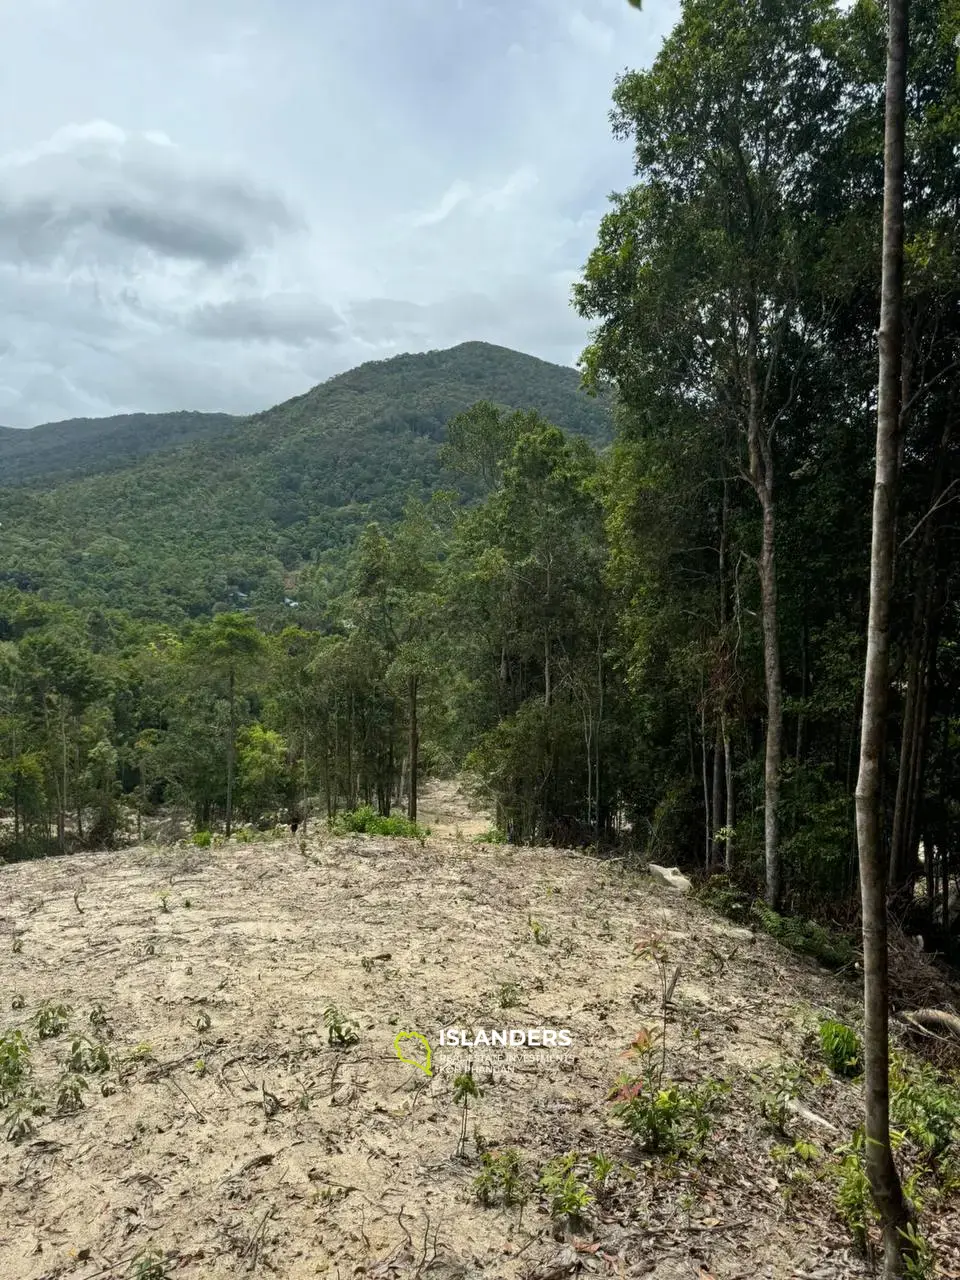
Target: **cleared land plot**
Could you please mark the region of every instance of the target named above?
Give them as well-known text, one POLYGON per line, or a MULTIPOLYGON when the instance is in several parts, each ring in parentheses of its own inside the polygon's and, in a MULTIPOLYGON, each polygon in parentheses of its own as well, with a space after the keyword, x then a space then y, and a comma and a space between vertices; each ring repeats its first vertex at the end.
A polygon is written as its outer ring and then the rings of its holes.
MULTIPOLYGON (((831 1187, 802 1189, 788 1204, 750 1074, 767 1062, 809 1057, 811 1012, 847 1009, 854 991, 763 937, 754 938, 621 866, 564 851, 317 835, 302 850, 294 839, 203 850, 181 846, 51 860, 0 868, 0 1026, 22 1028, 32 1047, 33 1083, 50 1108, 18 1142, 0 1141, 0 1276, 31 1280, 56 1277, 198 1276, 559 1277, 583 1272, 661 1277, 856 1276, 867 1274, 831 1210, 831 1187), (733 1082, 699 1164, 643 1155, 611 1117, 607 1097, 640 1026, 658 1025, 661 997, 654 962, 633 958, 635 939, 657 931, 679 973, 668 1022, 669 1071, 688 1082, 721 1077, 733 1082), (479 1170, 474 1128, 491 1148, 517 1147, 534 1177, 553 1156, 600 1151, 633 1167, 635 1179, 614 1175, 609 1195, 566 1232, 551 1219, 545 1197, 535 1192, 523 1208, 480 1205, 472 1187, 479 1170), (449 1027, 567 1027, 574 1043, 565 1058, 548 1050, 536 1063, 472 1054, 480 1096, 469 1103, 467 1159, 456 1157, 461 1121, 452 1084, 472 1055, 438 1045, 439 1029, 449 1027), (83 1109, 59 1115, 57 1101, 72 1042, 79 1033, 107 1046, 109 1071, 84 1071, 83 1109), (433 1044, 433 1077, 397 1061, 392 1042, 401 1030, 419 1031, 433 1044), (44 1001, 72 1007, 68 1029, 40 1040, 31 1021, 44 1001), (357 1024, 360 1042, 341 1049, 330 1045, 323 1011, 332 1005, 357 1024), (148 1249, 156 1249, 157 1271, 142 1271, 148 1249)), ((807 1103, 838 1126, 837 1133, 796 1126, 828 1151, 848 1136, 859 1105, 858 1086, 831 1080, 807 1103)), ((940 1231, 957 1236, 955 1216, 940 1231)))

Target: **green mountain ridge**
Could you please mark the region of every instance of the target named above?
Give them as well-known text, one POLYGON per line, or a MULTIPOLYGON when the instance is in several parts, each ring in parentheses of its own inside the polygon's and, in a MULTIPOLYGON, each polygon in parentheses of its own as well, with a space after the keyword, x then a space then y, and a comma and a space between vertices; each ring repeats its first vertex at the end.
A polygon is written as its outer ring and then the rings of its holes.
POLYGON ((175 622, 243 601, 263 613, 276 615, 305 564, 319 577, 334 571, 365 522, 397 519, 410 495, 426 497, 437 487, 458 488, 470 496, 470 485, 442 470, 438 456, 448 420, 482 398, 509 408, 534 409, 563 428, 601 447, 611 436, 610 406, 581 392, 578 371, 486 343, 473 342, 444 350, 368 363, 333 378, 284 403, 244 418, 221 414, 141 414, 49 424, 0 436, 0 582, 80 605, 120 608, 140 616, 175 622))

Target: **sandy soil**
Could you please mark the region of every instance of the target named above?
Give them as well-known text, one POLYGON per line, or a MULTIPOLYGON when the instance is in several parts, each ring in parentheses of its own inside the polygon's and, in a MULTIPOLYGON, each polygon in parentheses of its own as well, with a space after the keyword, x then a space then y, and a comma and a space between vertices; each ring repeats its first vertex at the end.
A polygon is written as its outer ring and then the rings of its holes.
MULTIPOLYGON (((543 1280, 585 1272, 664 1278, 840 1277, 865 1275, 824 1195, 786 1206, 747 1075, 762 1063, 806 1052, 811 1009, 845 1009, 853 992, 761 937, 754 939, 621 865, 554 850, 497 848, 448 839, 413 841, 316 835, 302 847, 294 840, 211 848, 145 848, 0 868, 0 1026, 23 1028, 33 1047, 35 1084, 51 1108, 19 1142, 0 1141, 0 1277, 21 1280, 242 1276, 525 1277, 543 1280), (735 1084, 703 1162, 674 1167, 641 1154, 610 1117, 606 1097, 639 1027, 656 1023, 660 1001, 654 964, 632 956, 635 939, 658 930, 680 970, 669 1023, 670 1068, 687 1080, 723 1076, 735 1084), (522 1210, 479 1205, 472 1187, 479 1168, 473 1126, 493 1147, 516 1146, 533 1172, 559 1153, 603 1150, 635 1170, 573 1231, 556 1228, 540 1195, 522 1210), (520 1050, 471 1051, 439 1045, 439 1030, 448 1027, 569 1028, 573 1046, 526 1063, 520 1050), (107 1074, 87 1073, 83 1110, 58 1115, 56 1101, 64 1059, 78 1033, 103 1040, 112 1060, 107 1074), (456 1156, 461 1114, 452 1097, 453 1077, 471 1060, 482 1095, 470 1105, 466 1159, 456 1156), (421 1032, 433 1046, 433 1076, 397 1060, 393 1040, 399 1031, 421 1032), (40 1040, 30 1021, 43 1001, 71 1005, 70 1029, 40 1040), (331 1047, 322 1014, 332 1004, 357 1023, 359 1044, 331 1047), (109 1021, 95 1029, 88 1019, 98 1005, 109 1021)), ((816 1105, 838 1115, 858 1103, 854 1086, 839 1085, 816 1105)), ((466 805, 439 827, 481 822, 466 805)))

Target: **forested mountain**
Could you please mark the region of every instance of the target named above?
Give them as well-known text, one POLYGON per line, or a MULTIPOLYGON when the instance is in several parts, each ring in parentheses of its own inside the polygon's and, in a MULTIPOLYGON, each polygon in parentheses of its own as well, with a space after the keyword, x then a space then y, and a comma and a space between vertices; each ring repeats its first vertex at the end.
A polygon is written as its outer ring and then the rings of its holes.
POLYGON ((0 487, 28 484, 46 487, 70 478, 122 469, 152 454, 228 431, 240 420, 228 414, 184 412, 118 415, 100 419, 74 419, 42 425, 28 430, 0 428, 0 487))
POLYGON ((331 552, 333 572, 367 520, 398 518, 410 493, 425 497, 436 487, 459 483, 439 465, 438 454, 448 420, 478 400, 538 410, 554 422, 598 445, 610 440, 611 426, 608 404, 581 391, 578 372, 485 343, 466 343, 452 349, 373 362, 329 380, 300 397, 248 418, 197 414, 140 415, 44 426, 0 435, 0 581, 59 600, 126 609, 137 615, 172 620, 199 616, 218 606, 241 604, 275 617, 294 586, 291 573, 331 552))

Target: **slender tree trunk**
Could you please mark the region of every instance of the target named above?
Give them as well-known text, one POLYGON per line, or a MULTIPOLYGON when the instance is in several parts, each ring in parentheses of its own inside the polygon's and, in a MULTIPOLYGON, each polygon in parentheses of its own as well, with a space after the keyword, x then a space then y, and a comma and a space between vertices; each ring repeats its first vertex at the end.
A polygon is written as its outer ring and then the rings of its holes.
POLYGON ((897 1280, 904 1274, 904 1230, 912 1219, 891 1151, 889 1125, 888 952, 885 863, 881 835, 881 778, 888 697, 890 606, 892 592, 900 426, 903 323, 903 212, 908 0, 889 0, 889 34, 886 81, 882 268, 876 453, 871 556, 870 592, 859 775, 856 790, 856 817, 861 887, 863 942, 866 1169, 883 1228, 885 1277, 897 1280))
POLYGON ((231 668, 228 678, 229 719, 227 741, 227 777, 226 800, 225 833, 228 840, 231 836, 232 826, 234 778, 236 737, 235 714, 235 673, 231 668))
POLYGON ((733 772, 733 759, 732 742, 728 724, 724 720, 723 729, 724 768, 726 782, 726 813, 725 817, 726 835, 724 854, 725 869, 728 874, 733 871, 735 850, 734 844, 735 808, 735 788, 733 772))
POLYGON ((418 696, 418 677, 412 674, 408 680, 408 734, 409 784, 408 817, 411 822, 416 822, 417 818, 418 768, 419 754, 418 710, 417 704, 418 696))
POLYGON ((780 656, 775 537, 776 530, 773 459, 769 437, 761 418, 761 392, 758 366, 756 324, 751 321, 748 343, 748 440, 751 480, 761 506, 762 520, 762 539, 759 565, 767 713, 764 780, 764 810, 766 889, 765 896, 767 904, 776 910, 780 906, 782 892, 781 860, 779 842, 779 813, 783 726, 781 661, 780 656))
POLYGON ((707 748, 705 706, 701 703, 701 765, 704 811, 705 867, 709 870, 712 848, 712 828, 710 794, 708 772, 708 753, 707 748))
POLYGON ((712 867, 721 861, 721 842, 717 840, 717 832, 721 825, 720 816, 723 810, 723 739, 720 723, 718 719, 716 730, 713 757, 712 788, 712 810, 710 863, 712 867))

